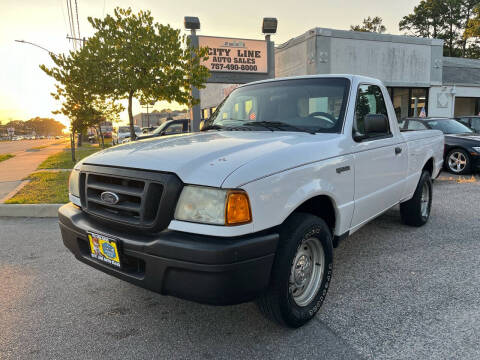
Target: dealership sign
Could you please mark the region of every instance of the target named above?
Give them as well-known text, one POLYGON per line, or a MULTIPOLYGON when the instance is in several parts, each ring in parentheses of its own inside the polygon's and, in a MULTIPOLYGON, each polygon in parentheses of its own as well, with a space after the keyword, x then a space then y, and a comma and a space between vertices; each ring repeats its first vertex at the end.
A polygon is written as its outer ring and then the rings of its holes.
POLYGON ((206 66, 210 71, 215 72, 254 73, 268 73, 267 48, 267 42, 260 40, 252 40, 218 37, 200 36, 198 38, 200 47, 208 47, 208 60, 202 62, 202 65, 206 66))

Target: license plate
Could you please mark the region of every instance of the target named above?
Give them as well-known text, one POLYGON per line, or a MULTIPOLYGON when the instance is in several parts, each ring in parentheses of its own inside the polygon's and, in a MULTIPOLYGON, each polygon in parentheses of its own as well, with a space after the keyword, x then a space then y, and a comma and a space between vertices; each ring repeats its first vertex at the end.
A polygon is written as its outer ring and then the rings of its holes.
POLYGON ((118 246, 116 240, 106 237, 106 236, 94 233, 88 233, 89 242, 91 252, 90 253, 91 257, 103 262, 107 263, 116 267, 120 267, 120 261, 119 257, 118 246))

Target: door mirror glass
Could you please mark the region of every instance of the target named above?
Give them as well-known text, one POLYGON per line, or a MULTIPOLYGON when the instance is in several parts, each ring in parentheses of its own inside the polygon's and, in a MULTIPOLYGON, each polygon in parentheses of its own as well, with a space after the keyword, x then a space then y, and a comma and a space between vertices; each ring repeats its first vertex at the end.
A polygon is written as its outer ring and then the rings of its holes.
POLYGON ((390 128, 388 118, 383 114, 367 114, 364 119, 364 126, 365 136, 368 138, 373 138, 378 137, 385 136, 390 134, 390 128))

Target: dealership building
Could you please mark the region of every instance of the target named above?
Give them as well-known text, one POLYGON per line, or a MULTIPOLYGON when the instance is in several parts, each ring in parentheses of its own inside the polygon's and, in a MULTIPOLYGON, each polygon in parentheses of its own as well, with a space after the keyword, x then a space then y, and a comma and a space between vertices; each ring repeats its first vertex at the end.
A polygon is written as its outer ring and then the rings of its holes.
MULTIPOLYGON (((275 77, 321 74, 353 74, 369 76, 380 79, 387 87, 399 120, 409 116, 418 116, 424 110, 428 116, 439 116, 446 117, 478 114, 480 110, 480 60, 443 57, 443 40, 421 38, 406 36, 358 32, 320 28, 316 28, 275 47, 275 77)), ((202 119, 208 118, 222 99, 238 85, 230 83, 209 83, 206 88, 200 91, 200 103, 202 119)))

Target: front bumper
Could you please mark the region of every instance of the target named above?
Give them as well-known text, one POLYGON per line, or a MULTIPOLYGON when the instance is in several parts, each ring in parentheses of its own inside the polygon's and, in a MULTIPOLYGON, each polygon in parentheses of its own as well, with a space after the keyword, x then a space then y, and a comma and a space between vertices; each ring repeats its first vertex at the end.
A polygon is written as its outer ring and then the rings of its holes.
POLYGON ((154 234, 127 232, 107 226, 94 220, 70 202, 59 209, 59 222, 64 244, 74 254, 77 259, 101 271, 134 284, 165 295, 170 295, 202 303, 218 305, 228 305, 249 301, 255 298, 267 287, 279 237, 277 233, 264 233, 232 238, 219 238, 173 231, 165 231, 154 234), (87 236, 88 231, 104 234, 118 240, 122 268, 117 269, 90 257, 90 251, 87 236))
POLYGON ((472 171, 477 172, 475 171, 480 171, 480 154, 479 154, 475 152, 471 152, 472 168, 471 166, 472 171))

